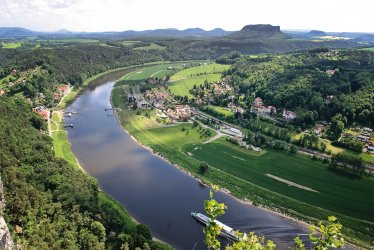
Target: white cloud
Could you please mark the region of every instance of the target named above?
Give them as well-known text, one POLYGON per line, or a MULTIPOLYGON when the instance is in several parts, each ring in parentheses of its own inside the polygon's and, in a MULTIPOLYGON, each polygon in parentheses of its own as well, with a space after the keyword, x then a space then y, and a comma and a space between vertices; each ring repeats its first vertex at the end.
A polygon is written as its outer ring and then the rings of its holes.
POLYGON ((359 31, 374 32, 374 18, 371 12, 374 7, 374 1, 370 0, 343 1, 337 0, 307 0, 233 0, 229 1, 205 0, 105 0, 0 0, 0 26, 20 26, 37 30, 56 30, 64 28, 76 31, 118 31, 132 29, 137 30, 174 27, 182 29, 190 27, 198 27, 209 29, 220 27, 229 30, 237 30, 246 24, 267 23, 280 26, 284 29, 318 29, 328 31, 359 31))

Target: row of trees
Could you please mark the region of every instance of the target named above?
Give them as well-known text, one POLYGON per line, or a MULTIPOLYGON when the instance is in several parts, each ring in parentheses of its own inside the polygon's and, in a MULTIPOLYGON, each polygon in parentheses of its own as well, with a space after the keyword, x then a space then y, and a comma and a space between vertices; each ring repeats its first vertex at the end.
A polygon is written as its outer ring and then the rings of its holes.
POLYGON ((365 166, 364 166, 362 158, 360 157, 349 154, 339 153, 339 154, 332 156, 331 159, 330 166, 333 168, 340 168, 346 170, 354 171, 354 172, 360 174, 358 175, 363 175, 365 172, 365 166))

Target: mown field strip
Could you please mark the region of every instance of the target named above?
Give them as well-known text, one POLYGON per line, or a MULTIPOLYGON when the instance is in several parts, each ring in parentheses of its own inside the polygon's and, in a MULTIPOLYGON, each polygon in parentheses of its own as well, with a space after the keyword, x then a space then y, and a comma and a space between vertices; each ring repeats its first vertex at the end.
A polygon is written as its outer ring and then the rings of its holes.
POLYGON ((313 192, 315 192, 319 193, 319 192, 311 188, 295 183, 284 179, 270 174, 264 174, 267 176, 278 181, 288 184, 289 186, 293 186, 301 189, 313 192))

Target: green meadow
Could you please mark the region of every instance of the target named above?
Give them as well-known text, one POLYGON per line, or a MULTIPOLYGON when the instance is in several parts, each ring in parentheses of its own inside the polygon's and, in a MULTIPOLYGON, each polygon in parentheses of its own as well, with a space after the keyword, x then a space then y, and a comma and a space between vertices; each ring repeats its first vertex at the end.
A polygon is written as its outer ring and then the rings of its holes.
POLYGON ((190 90, 192 89, 194 85, 198 86, 202 84, 206 81, 210 82, 216 82, 220 80, 221 78, 221 74, 206 74, 208 75, 203 75, 191 77, 192 78, 182 79, 174 82, 168 83, 168 87, 171 93, 178 96, 187 96, 191 97, 192 96, 189 91, 190 90))
POLYGON ((79 169, 79 165, 74 155, 71 150, 70 143, 68 139, 67 134, 63 127, 63 120, 54 112, 51 119, 51 135, 53 142, 54 149, 56 156, 66 160, 68 162, 73 166, 79 169))
POLYGON ((155 43, 151 43, 149 46, 145 46, 139 47, 134 48, 134 50, 165 50, 166 48, 166 47, 159 45, 155 43))
POLYGON ((303 156, 287 153, 280 151, 269 151, 261 156, 257 156, 241 151, 228 145, 232 144, 221 138, 213 143, 198 145, 188 145, 183 148, 183 152, 191 152, 194 158, 206 162, 210 165, 232 175, 259 186, 288 197, 297 200, 328 210, 356 218, 369 221, 374 222, 374 216, 372 209, 374 206, 374 199, 370 199, 374 194, 374 179, 357 179, 346 174, 339 174, 330 170, 319 161, 313 161, 303 156), (317 192, 307 190, 293 186, 269 177, 267 174, 272 175, 314 190, 317 192))
POLYGON ((178 96, 185 96, 192 97, 189 91, 193 88, 194 85, 198 86, 202 84, 206 81, 210 83, 219 81, 221 78, 221 73, 228 69, 230 65, 224 65, 213 63, 203 65, 189 68, 178 72, 171 77, 169 82, 168 87, 171 93, 178 96))
POLYGON ((207 64, 195 67, 192 67, 178 72, 171 77, 170 81, 175 81, 183 79, 190 78, 197 75, 204 74, 202 75, 209 74, 214 74, 221 73, 228 69, 231 65, 225 65, 214 63, 210 63, 212 64, 207 64))
POLYGON ((6 49, 13 49, 18 48, 22 46, 22 43, 20 42, 4 42, 6 43, 2 43, 2 47, 6 49))
POLYGON ((368 48, 363 48, 359 50, 371 51, 374 51, 374 47, 370 47, 368 48))
POLYGON ((139 83, 145 80, 150 77, 157 77, 161 78, 164 77, 172 71, 168 69, 171 68, 175 68, 179 67, 183 65, 183 63, 172 63, 170 64, 162 64, 149 67, 146 67, 133 72, 129 73, 125 75, 118 80, 122 82, 123 83, 139 83))
POLYGON ((212 105, 206 105, 208 106, 204 106, 211 109, 217 112, 226 116, 230 116, 234 115, 234 112, 223 107, 212 105))

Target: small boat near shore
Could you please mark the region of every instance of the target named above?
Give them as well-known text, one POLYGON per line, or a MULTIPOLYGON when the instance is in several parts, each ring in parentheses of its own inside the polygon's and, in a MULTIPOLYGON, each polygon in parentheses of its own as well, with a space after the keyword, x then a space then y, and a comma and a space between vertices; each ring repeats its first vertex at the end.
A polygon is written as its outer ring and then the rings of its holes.
MULTIPOLYGON (((234 241, 238 241, 239 239, 235 234, 235 233, 234 229, 228 226, 217 220, 214 220, 215 223, 219 225, 222 229, 221 230, 220 235, 224 237, 234 241)), ((197 220, 199 222, 205 225, 206 226, 208 225, 210 220, 211 220, 209 217, 201 213, 193 212, 191 212, 191 216, 197 220)))

